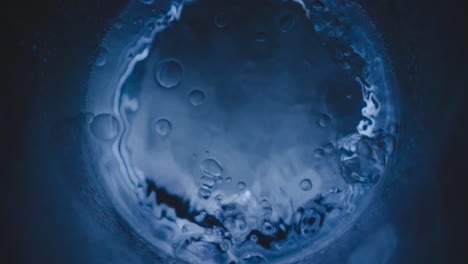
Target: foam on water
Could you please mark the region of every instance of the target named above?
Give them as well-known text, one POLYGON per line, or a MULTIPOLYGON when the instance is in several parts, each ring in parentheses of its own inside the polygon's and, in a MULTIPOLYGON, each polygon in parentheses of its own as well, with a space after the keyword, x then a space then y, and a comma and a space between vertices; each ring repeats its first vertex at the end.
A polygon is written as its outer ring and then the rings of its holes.
POLYGON ((170 1, 161 15, 153 5, 164 5, 161 1, 143 1, 130 4, 118 23, 134 16, 145 21, 122 39, 122 26, 113 28, 104 41, 105 59, 98 57, 95 69, 90 79, 87 111, 114 113, 95 116, 90 126, 91 136, 103 143, 91 146, 101 151, 86 149, 91 153, 102 153, 94 161, 116 210, 129 227, 160 255, 194 263, 262 263, 288 260, 293 262, 320 251, 347 230, 377 194, 396 143, 396 131, 392 128, 396 121, 395 104, 390 74, 377 32, 359 6, 351 1, 286 1, 274 0, 238 1, 235 6, 229 1, 200 0, 196 2, 170 1))

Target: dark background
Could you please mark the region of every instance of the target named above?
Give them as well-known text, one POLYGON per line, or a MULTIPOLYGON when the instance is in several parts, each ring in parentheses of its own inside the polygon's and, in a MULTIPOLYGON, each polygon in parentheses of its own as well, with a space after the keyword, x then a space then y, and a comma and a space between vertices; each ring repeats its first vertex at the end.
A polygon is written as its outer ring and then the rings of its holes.
MULTIPOLYGON (((2 160, 0 179, 1 196, 0 239, 0 263, 86 263, 82 252, 99 251, 106 243, 89 242, 78 228, 77 211, 71 205, 71 196, 64 193, 50 191, 61 187, 60 178, 51 176, 47 168, 49 160, 56 158, 45 151, 47 144, 38 143, 43 139, 45 123, 52 122, 38 105, 48 102, 60 105, 55 109, 67 108, 66 104, 75 94, 70 91, 86 87, 86 80, 83 75, 93 62, 93 55, 111 21, 125 5, 126 1, 119 0, 45 1, 28 1, 7 2, 2 9, 5 19, 2 43, 7 45, 3 50, 3 72, 8 84, 2 86, 1 137, 2 160)), ((432 230, 440 227, 425 225, 425 219, 441 216, 431 216, 433 203, 425 203, 426 198, 415 194, 402 193, 408 200, 417 201, 417 206, 402 206, 406 214, 420 216, 411 232, 426 242, 407 249, 414 263, 468 263, 466 241, 467 210, 468 146, 467 132, 468 110, 466 91, 468 87, 468 17, 462 1, 402 0, 361 0, 382 33, 393 62, 400 86, 404 104, 411 105, 403 114, 410 131, 413 125, 421 139, 413 143, 401 141, 406 147, 419 149, 415 155, 429 155, 425 161, 420 161, 409 173, 416 173, 430 170, 443 192, 440 199, 445 230, 442 238, 432 236, 432 230)))

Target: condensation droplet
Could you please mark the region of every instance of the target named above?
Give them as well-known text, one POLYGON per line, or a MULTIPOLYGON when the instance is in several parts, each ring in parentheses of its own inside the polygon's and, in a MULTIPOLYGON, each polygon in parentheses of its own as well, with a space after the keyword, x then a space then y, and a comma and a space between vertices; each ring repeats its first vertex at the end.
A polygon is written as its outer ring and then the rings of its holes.
POLYGON ((116 138, 119 132, 119 125, 117 119, 113 116, 109 114, 100 114, 94 118, 90 126, 91 131, 95 137, 99 139, 108 141, 112 140, 116 138))
POLYGON ((174 59, 167 59, 158 63, 154 70, 154 74, 157 81, 161 86, 167 88, 171 88, 176 86, 182 81, 183 73, 183 68, 180 62, 174 59))
POLYGON ((231 183, 232 182, 232 178, 231 177, 227 177, 225 180, 226 183, 231 183))
POLYGON ((327 127, 329 126, 331 122, 331 118, 326 114, 321 114, 319 118, 319 125, 322 127, 327 127))
POLYGON ((108 56, 108 51, 107 49, 103 47, 99 47, 97 50, 96 54, 95 65, 99 67, 100 67, 104 66, 107 62, 108 56))
POLYGON ((206 99, 205 93, 203 91, 199 90, 192 90, 189 95, 189 99, 190 103, 194 106, 198 106, 204 103, 206 99))
POLYGON ((303 191, 310 191, 312 188, 312 183, 310 179, 304 179, 300 182, 300 186, 303 191))
POLYGON ((240 191, 244 190, 246 188, 246 184, 243 182, 241 181, 237 183, 237 189, 240 191))
POLYGON ((202 161, 200 165, 200 169, 203 174, 207 176, 215 177, 219 177, 223 174, 222 173, 223 170, 221 166, 216 160, 212 159, 206 159, 202 161))
POLYGON ((172 125, 170 121, 166 119, 160 119, 156 121, 155 121, 153 125, 153 131, 161 136, 167 136, 170 132, 172 129, 172 125))
POLYGON ((224 198, 223 197, 221 194, 217 194, 219 195, 216 195, 215 199, 218 201, 220 201, 224 198))

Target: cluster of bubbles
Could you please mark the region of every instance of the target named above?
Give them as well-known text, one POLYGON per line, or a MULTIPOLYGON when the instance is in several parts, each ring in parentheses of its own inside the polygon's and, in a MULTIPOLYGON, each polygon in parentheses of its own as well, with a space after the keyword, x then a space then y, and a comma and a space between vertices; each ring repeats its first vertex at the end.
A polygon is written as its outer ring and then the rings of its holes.
MULTIPOLYGON (((146 181, 147 186, 141 199, 152 206, 161 221, 166 215, 166 221, 180 229, 181 233, 173 231, 174 237, 172 248, 175 255, 183 260, 194 259, 220 263, 263 263, 281 257, 291 250, 310 244, 307 239, 319 237, 326 220, 331 212, 343 210, 346 205, 341 205, 333 199, 338 195, 349 204, 354 205, 360 189, 354 186, 370 189, 377 184, 383 176, 391 154, 395 147, 395 132, 388 129, 378 129, 378 115, 384 106, 377 97, 377 87, 367 81, 363 73, 367 60, 356 48, 349 44, 351 24, 347 17, 333 11, 334 1, 313 1, 308 7, 301 1, 296 1, 305 8, 307 18, 314 21, 314 29, 316 33, 332 41, 327 42, 335 61, 349 76, 353 76, 360 85, 365 106, 362 110, 362 119, 357 126, 357 133, 351 133, 341 138, 335 143, 330 142, 313 151, 312 156, 317 160, 323 160, 326 155, 337 154, 341 176, 350 187, 350 191, 346 193, 336 186, 327 193, 319 193, 306 199, 303 204, 295 207, 289 220, 282 219, 280 209, 272 200, 260 198, 252 193, 245 181, 235 181, 232 176, 225 177, 224 169, 220 162, 214 157, 203 158, 199 163, 199 173, 197 196, 200 201, 215 199, 217 208, 201 208, 189 205, 193 202, 174 194, 150 180, 146 181), (216 191, 221 184, 233 185, 237 193, 233 198, 216 191)), ((179 60, 171 58, 159 61, 152 70, 153 77, 161 88, 174 93, 184 80, 184 66, 179 60)), ((90 129, 94 137, 104 142, 116 142, 121 139, 127 124, 114 114, 103 113, 92 118, 90 129)), ((147 39, 153 40, 155 34, 165 28, 180 15, 183 4, 174 2, 167 14, 158 20, 160 26, 151 28, 153 35, 147 39)), ((169 118, 156 118, 151 125, 152 133, 161 138, 168 138, 175 129, 169 118)), ((187 104, 196 109, 211 100, 201 88, 189 90, 187 104)), ((279 16, 278 25, 281 32, 290 32, 297 23, 297 16, 287 12, 279 16)), ((303 195, 312 194, 319 184, 313 181, 312 177, 304 177, 294 184, 303 195)), ((216 14, 213 19, 214 26, 222 30, 229 26, 231 18, 226 10, 216 14)), ((320 128, 328 128, 338 122, 330 114, 320 113, 315 121, 320 128)), ((97 52, 95 65, 100 68, 105 66, 109 57, 109 51, 102 46, 97 52)), ((255 34, 255 42, 264 43, 270 41, 267 33, 260 31, 255 34)), ((139 48, 144 57, 148 56, 149 40, 145 49, 139 48)), ((154 0, 140 0, 145 5, 152 5, 154 0)), ((120 109, 122 100, 118 100, 116 109, 120 109)), ((350 100, 353 95, 348 93, 345 99, 350 100)), ((350 6, 354 6, 353 2, 345 1, 350 6)), ((120 99, 120 89, 115 92, 120 99)), ((199 156, 193 154, 194 160, 199 156)))

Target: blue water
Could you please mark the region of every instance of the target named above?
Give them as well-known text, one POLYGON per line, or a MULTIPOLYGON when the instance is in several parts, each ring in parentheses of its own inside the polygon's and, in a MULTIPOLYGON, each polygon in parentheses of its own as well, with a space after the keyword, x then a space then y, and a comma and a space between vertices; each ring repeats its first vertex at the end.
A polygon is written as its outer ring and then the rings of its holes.
POLYGON ((89 82, 88 111, 96 114, 91 122, 88 136, 94 143, 89 151, 117 212, 140 237, 164 256, 194 263, 241 263, 292 262, 312 257, 353 226, 355 220, 373 201, 385 183, 387 168, 396 144, 397 102, 392 75, 378 33, 362 9, 352 1, 206 1, 187 2, 171 1, 159 11, 148 1, 131 3, 108 33, 97 56, 95 67, 89 82))

